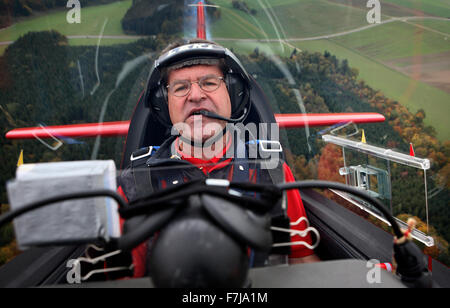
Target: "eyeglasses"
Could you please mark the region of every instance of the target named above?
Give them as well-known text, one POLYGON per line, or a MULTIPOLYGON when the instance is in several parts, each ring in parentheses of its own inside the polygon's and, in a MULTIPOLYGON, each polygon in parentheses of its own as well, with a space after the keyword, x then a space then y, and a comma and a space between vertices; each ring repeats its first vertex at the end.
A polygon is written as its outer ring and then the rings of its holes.
POLYGON ((179 97, 183 97, 189 94, 193 83, 197 83, 202 90, 206 92, 212 92, 216 90, 220 87, 222 80, 223 82, 223 77, 207 75, 207 76, 202 77, 197 81, 181 80, 177 80, 173 81, 170 85, 167 85, 167 88, 172 95, 179 97))

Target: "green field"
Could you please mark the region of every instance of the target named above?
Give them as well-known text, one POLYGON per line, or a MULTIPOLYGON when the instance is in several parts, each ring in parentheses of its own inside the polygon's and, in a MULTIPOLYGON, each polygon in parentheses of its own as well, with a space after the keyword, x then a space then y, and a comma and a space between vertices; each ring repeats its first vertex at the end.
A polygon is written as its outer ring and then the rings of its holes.
MULTIPOLYGON (((104 24, 106 22, 103 35, 124 35, 121 25, 121 20, 130 6, 133 0, 126 0, 104 5, 86 7, 81 9, 81 24, 69 24, 66 19, 68 9, 57 10, 43 16, 27 18, 22 21, 15 24, 10 27, 0 31, 0 42, 7 41, 15 41, 21 36, 31 31, 35 31, 56 30, 62 34, 67 36, 76 35, 100 35, 104 24)), ((97 44, 97 40, 92 40, 92 44, 97 44)), ((117 44, 122 42, 120 40, 116 40, 117 44)))
MULTIPOLYGON (((414 112, 421 108, 427 112, 426 123, 435 127, 441 140, 450 140, 450 130, 447 124, 447 120, 450 113, 450 94, 439 89, 409 77, 388 67, 386 63, 397 59, 423 55, 437 55, 441 53, 450 51, 450 44, 446 35, 420 28, 411 23, 393 22, 363 31, 331 39, 327 44, 330 52, 341 58, 348 58, 350 65, 359 69, 361 78, 373 87, 382 90, 387 96, 400 102, 414 112)), ((438 21, 432 20, 426 24, 435 29, 440 26, 443 31, 447 31, 450 25, 450 21, 438 21)))
MULTIPOLYGON (((421 54, 422 55, 450 51, 450 43, 446 38, 446 36, 438 33, 424 30, 412 24, 399 21, 396 21, 351 34, 331 39, 341 45, 347 46, 350 49, 355 50, 371 58, 379 60, 390 60, 403 57, 408 57, 421 54)), ((450 24, 450 21, 446 23, 450 24)))
MULTIPOLYGON (((439 32, 449 34, 450 36, 450 21, 442 20, 419 20, 415 21, 409 21, 420 26, 423 26, 439 32)), ((450 38, 447 39, 450 40, 450 38)))
POLYGON ((276 42, 268 42, 246 41, 222 41, 218 40, 217 42, 239 54, 248 54, 254 52, 256 47, 260 53, 264 53, 267 55, 275 55, 283 57, 289 57, 293 49, 293 44, 289 44, 276 42))
POLYGON ((257 15, 251 15, 239 10, 233 9, 230 1, 220 0, 216 0, 213 2, 221 6, 221 19, 215 23, 211 25, 212 39, 216 37, 239 38, 290 38, 307 37, 324 35, 360 27, 367 25, 366 18, 366 12, 356 8, 344 6, 323 0, 294 0, 255 1, 247 1, 250 7, 257 10, 257 15), (268 7, 260 6, 259 3, 271 3, 268 7))
MULTIPOLYGON (((97 45, 98 41, 98 38, 89 38, 81 39, 75 38, 73 39, 69 39, 69 45, 76 46, 97 45)), ((101 45, 105 46, 119 44, 126 44, 131 43, 136 41, 136 39, 118 39, 102 38, 101 41, 101 45)))
POLYGON ((255 21, 251 22, 247 19, 249 19, 248 15, 242 12, 233 10, 233 9, 225 7, 221 7, 221 16, 220 20, 211 25, 212 40, 216 37, 237 38, 258 38, 273 37, 274 35, 273 31, 269 29, 269 33, 266 33, 266 30, 261 26, 257 24, 262 22, 260 18, 257 23, 255 21))
POLYGON ((350 66, 359 69, 359 78, 363 80, 374 89, 379 89, 389 98, 399 101, 402 105, 407 106, 410 111, 414 112, 421 108, 425 109, 426 115, 425 123, 434 126, 438 133, 438 138, 442 140, 450 140, 450 130, 447 122, 450 111, 450 94, 409 77, 384 65, 377 61, 350 49, 346 45, 341 45, 329 40, 317 40, 319 41, 301 42, 297 42, 293 45, 305 50, 322 52, 326 50, 335 55, 339 59, 348 59, 350 66))
MULTIPOLYGON (((429 16, 444 17, 446 18, 450 16, 450 8, 448 0, 380 0, 380 7, 382 16, 382 20, 392 17, 419 16, 429 16)), ((336 3, 347 6, 351 6, 367 12, 368 10, 367 6, 368 0, 327 0, 332 3, 336 3)))
POLYGON ((448 0, 382 0, 381 3, 381 7, 383 7, 383 3, 389 3, 416 10, 419 10, 427 14, 446 18, 450 18, 450 4, 448 0))

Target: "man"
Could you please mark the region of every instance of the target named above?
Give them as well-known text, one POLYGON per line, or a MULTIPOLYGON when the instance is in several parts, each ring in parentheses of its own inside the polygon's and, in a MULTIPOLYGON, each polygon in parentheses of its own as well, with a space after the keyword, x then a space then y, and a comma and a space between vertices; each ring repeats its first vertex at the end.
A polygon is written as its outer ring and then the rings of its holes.
MULTIPOLYGON (((171 135, 156 152, 148 151, 148 156, 136 155, 143 162, 138 166, 144 166, 144 175, 140 176, 135 166, 122 175, 120 191, 131 201, 149 189, 159 189, 182 182, 187 178, 200 177, 224 178, 230 180, 253 181, 257 176, 250 167, 234 166, 235 157, 239 150, 239 142, 227 128, 227 123, 242 123, 249 114, 252 103, 250 96, 250 78, 235 56, 228 50, 212 42, 201 40, 197 40, 182 44, 169 45, 155 64, 149 78, 145 100, 157 120, 172 131, 171 135), (196 167, 188 173, 176 172, 172 174, 161 173, 149 180, 145 168, 155 166, 160 162, 168 159, 187 162, 196 167)), ((287 194, 288 205, 287 212, 291 222, 297 222, 302 217, 306 217, 298 190, 289 190, 287 194)), ((292 247, 290 263, 314 262, 318 260, 313 251, 304 245, 297 245, 292 247)), ((147 253, 146 242, 132 252, 135 265, 135 276, 144 276, 147 253)), ((295 181, 292 173, 287 165, 283 163, 284 181, 295 181)), ((310 245, 312 241, 309 234, 302 237, 298 235, 292 236, 291 242, 303 241, 310 245)), ((303 221, 292 228, 302 231, 308 226, 303 221)))

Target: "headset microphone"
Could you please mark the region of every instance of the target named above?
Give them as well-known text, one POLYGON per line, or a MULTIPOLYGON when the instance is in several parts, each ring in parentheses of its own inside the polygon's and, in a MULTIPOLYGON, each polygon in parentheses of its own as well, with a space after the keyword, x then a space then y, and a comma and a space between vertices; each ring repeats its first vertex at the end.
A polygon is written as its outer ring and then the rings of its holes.
MULTIPOLYGON (((238 123, 242 121, 246 116, 247 112, 247 108, 245 108, 242 116, 236 119, 226 118, 219 115, 215 113, 204 110, 199 111, 192 113, 195 115, 202 115, 211 118, 225 121, 231 123, 238 123)), ((188 143, 192 146, 210 146, 226 133, 227 127, 225 127, 222 132, 221 134, 217 134, 212 138, 208 139, 207 141, 197 142, 194 141, 186 138, 180 134, 179 133, 179 138, 184 142, 188 143)))
POLYGON ((242 116, 236 119, 226 118, 219 115, 218 114, 203 110, 196 112, 196 114, 200 114, 207 117, 225 121, 231 123, 238 123, 242 121, 245 117, 247 113, 247 108, 245 108, 243 112, 242 116))

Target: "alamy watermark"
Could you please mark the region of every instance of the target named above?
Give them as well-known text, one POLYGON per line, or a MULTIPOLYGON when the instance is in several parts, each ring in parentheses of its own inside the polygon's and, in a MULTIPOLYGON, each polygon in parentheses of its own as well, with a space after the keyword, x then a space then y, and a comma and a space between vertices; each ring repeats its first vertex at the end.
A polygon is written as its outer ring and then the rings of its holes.
POLYGON ((369 0, 367 3, 367 8, 373 8, 367 13, 366 18, 367 22, 370 24, 377 24, 381 23, 381 5, 379 0, 369 0))
POLYGON ((66 19, 69 24, 72 24, 77 23, 77 24, 81 23, 81 6, 80 1, 76 0, 69 0, 67 3, 66 7, 69 8, 71 8, 68 12, 66 16, 66 19))
POLYGON ((371 259, 366 263, 366 267, 370 269, 369 270, 366 275, 366 281, 370 284, 372 284, 377 283, 377 284, 381 283, 381 272, 382 268, 379 266, 380 262, 380 261, 375 259, 371 259))
POLYGON ((80 284, 81 282, 81 265, 78 259, 71 259, 67 261, 66 267, 71 269, 66 273, 66 281, 70 284, 75 284, 73 283, 80 284))

